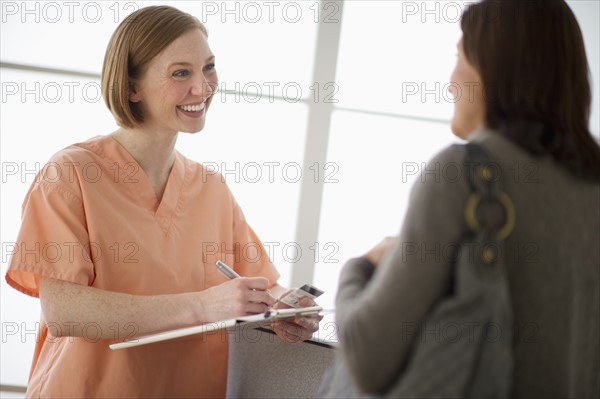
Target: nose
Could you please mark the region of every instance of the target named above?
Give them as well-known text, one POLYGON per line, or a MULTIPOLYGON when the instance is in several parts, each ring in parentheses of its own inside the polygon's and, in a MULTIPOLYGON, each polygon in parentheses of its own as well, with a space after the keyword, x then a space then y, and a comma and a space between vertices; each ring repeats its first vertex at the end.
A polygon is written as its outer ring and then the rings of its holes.
POLYGON ((195 96, 200 96, 206 99, 213 95, 217 89, 217 83, 212 81, 207 80, 205 75, 201 74, 199 78, 196 80, 191 88, 191 94, 195 96))
POLYGON ((458 93, 460 89, 460 86, 455 82, 451 80, 449 84, 447 86, 447 90, 451 95, 453 100, 457 100, 458 93))

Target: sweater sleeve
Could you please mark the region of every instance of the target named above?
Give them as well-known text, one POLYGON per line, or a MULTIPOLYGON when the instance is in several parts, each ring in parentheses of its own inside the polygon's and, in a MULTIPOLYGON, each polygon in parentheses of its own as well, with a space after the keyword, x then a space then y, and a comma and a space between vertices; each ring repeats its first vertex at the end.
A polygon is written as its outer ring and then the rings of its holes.
POLYGON ((454 145, 443 151, 429 163, 412 189, 408 210, 397 243, 376 268, 364 259, 351 259, 342 269, 336 303, 336 320, 338 324, 340 344, 351 372, 359 388, 368 393, 384 393, 398 377, 408 359, 411 345, 417 337, 419 325, 427 313, 450 290, 452 266, 461 238, 467 230, 464 220, 464 208, 469 189, 463 165, 464 146, 454 145))

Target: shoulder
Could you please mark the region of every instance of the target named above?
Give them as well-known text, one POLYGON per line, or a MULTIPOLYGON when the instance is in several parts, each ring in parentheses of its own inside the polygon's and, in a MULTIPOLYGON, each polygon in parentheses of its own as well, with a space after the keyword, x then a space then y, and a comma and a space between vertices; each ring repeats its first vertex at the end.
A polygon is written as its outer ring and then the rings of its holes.
POLYGON ((452 144, 439 152, 430 160, 427 163, 427 168, 422 171, 422 177, 426 177, 430 176, 438 181, 452 181, 454 176, 452 172, 459 173, 457 169, 461 169, 463 167, 467 151, 467 144, 452 144))
POLYGON ((101 174, 104 167, 109 163, 103 155, 103 148, 110 139, 105 136, 97 136, 86 141, 73 144, 68 146, 53 154, 45 165, 41 172, 40 180, 51 183, 68 182, 74 183, 85 178, 89 174, 91 179, 95 175, 101 174))
POLYGON ((469 181, 465 165, 466 145, 456 144, 445 148, 437 154, 426 164, 413 185, 401 232, 401 239, 403 243, 426 243, 431 246, 442 245, 452 242, 457 242, 467 229, 464 213, 465 206, 470 193, 469 181))
POLYGON ((459 237, 465 229, 464 215, 464 208, 470 193, 470 187, 467 173, 465 166, 466 144, 455 144, 445 148, 437 154, 426 164, 414 183, 412 187, 408 208, 406 212, 402 231, 412 237, 421 234, 438 237, 441 241, 442 237, 459 237))
POLYGON ((447 196, 456 190, 462 191, 463 186, 466 188, 468 172, 465 165, 466 149, 466 145, 462 144, 454 144, 447 147, 438 153, 430 160, 425 165, 414 184, 411 196, 414 200, 424 196, 437 195, 447 196))
POLYGON ((483 150, 483 154, 479 154, 478 157, 503 169, 513 161, 527 162, 532 158, 503 136, 484 128, 473 133, 467 143, 450 145, 438 153, 428 162, 421 172, 415 185, 415 189, 429 191, 450 191, 454 188, 467 187, 471 176, 474 172, 475 162, 469 151, 469 146, 477 146, 483 150))
POLYGON ((97 187, 100 183, 105 183, 112 179, 110 168, 115 168, 108 154, 113 150, 117 143, 108 136, 96 136, 87 140, 72 144, 54 153, 39 171, 29 190, 27 198, 32 194, 42 195, 46 197, 51 193, 60 193, 62 197, 82 203, 83 199, 83 192, 86 186, 93 185, 97 187))
POLYGON ((58 151, 51 156, 46 165, 50 165, 53 167, 62 167, 65 165, 75 165, 94 159, 94 153, 90 144, 97 140, 96 138, 90 140, 83 142, 72 144, 58 151))
POLYGON ((98 155, 91 150, 90 145, 101 139, 101 137, 96 137, 87 141, 70 145, 54 153, 39 171, 31 187, 30 192, 35 190, 50 191, 58 191, 69 197, 81 200, 81 185, 86 174, 95 175, 101 174, 98 155))

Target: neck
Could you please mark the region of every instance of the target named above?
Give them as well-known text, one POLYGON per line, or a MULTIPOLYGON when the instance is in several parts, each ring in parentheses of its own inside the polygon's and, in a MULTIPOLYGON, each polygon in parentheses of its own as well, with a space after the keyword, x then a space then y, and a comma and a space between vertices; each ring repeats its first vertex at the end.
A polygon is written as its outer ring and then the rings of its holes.
POLYGON ((175 153, 174 149, 177 138, 177 133, 168 134, 153 132, 148 130, 138 129, 119 129, 110 135, 121 144, 139 164, 140 166, 149 177, 156 177, 169 174, 175 158, 175 153))
POLYGON ((146 129, 119 129, 110 135, 123 146, 137 162, 145 173, 156 195, 158 202, 161 201, 175 158, 175 151, 174 149, 177 138, 177 133, 172 133, 156 132, 146 129))

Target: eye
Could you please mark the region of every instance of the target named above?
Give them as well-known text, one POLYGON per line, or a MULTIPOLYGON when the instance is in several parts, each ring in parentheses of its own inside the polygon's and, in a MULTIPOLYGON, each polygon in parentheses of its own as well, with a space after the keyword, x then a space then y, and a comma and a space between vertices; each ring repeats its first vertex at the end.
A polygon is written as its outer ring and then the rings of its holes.
POLYGON ((186 77, 190 75, 190 71, 186 69, 182 70, 179 70, 173 73, 173 76, 176 77, 186 77))
POLYGON ((210 71, 214 70, 216 65, 214 64, 216 63, 209 63, 211 64, 207 64, 204 68, 205 71, 210 71))

